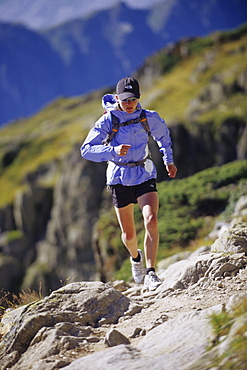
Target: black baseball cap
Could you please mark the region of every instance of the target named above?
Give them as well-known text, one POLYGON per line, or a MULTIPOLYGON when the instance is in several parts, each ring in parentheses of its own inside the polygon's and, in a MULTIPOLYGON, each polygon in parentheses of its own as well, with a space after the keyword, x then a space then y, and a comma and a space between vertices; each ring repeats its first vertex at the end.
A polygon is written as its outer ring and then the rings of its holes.
POLYGON ((140 97, 140 93, 139 84, 137 80, 135 78, 131 77, 125 77, 118 82, 116 88, 116 93, 119 97, 121 101, 122 100, 132 97, 136 97, 138 100, 140 97))

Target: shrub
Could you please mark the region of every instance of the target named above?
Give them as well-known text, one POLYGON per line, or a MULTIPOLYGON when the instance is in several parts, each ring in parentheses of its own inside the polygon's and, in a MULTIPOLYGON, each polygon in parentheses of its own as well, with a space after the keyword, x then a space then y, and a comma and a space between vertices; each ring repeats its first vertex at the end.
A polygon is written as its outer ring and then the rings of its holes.
POLYGON ((247 361, 247 354, 246 350, 247 346, 247 339, 246 335, 247 329, 247 318, 246 313, 247 301, 247 297, 242 297, 234 306, 231 312, 223 311, 219 313, 213 313, 210 317, 210 322, 212 326, 215 336, 214 340, 213 345, 210 349, 216 345, 218 345, 224 337, 225 341, 230 331, 237 319, 241 319, 242 324, 238 324, 238 329, 230 339, 228 344, 223 354, 218 356, 215 360, 213 366, 215 366, 220 370, 245 370, 247 361))

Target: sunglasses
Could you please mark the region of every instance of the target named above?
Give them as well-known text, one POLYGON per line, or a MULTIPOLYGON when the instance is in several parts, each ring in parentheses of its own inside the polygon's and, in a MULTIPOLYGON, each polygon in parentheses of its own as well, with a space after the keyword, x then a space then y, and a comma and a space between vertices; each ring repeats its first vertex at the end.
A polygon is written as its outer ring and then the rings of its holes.
POLYGON ((124 102, 133 102, 138 100, 138 99, 134 97, 129 97, 131 98, 127 98, 120 101, 124 102))

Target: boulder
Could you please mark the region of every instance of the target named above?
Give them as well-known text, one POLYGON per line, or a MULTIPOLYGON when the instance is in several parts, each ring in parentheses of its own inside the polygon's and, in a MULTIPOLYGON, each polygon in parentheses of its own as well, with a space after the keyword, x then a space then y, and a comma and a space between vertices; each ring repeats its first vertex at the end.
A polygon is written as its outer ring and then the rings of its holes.
POLYGON ((233 212, 232 218, 233 218, 231 223, 233 227, 236 224, 240 223, 247 222, 247 196, 241 196, 237 202, 234 209, 234 214, 233 212))
POLYGON ((222 234, 213 244, 210 250, 214 253, 245 253, 246 256, 247 254, 247 226, 244 224, 236 224, 222 234))
MULTIPOLYGON (((202 247, 190 254, 188 258, 171 264, 167 269, 159 271, 159 277, 163 282, 160 287, 158 287, 156 291, 162 295, 163 294, 170 290, 182 289, 186 289, 195 284, 205 277, 209 277, 213 279, 229 276, 235 276, 240 270, 245 268, 247 264, 247 258, 241 249, 242 252, 236 253, 232 252, 227 255, 223 255, 220 253, 209 253, 209 247, 202 247)), ((217 240, 222 249, 222 252, 227 252, 220 243, 219 238, 217 240)), ((235 229, 238 230, 239 235, 242 235, 243 230, 238 228, 235 229)), ((245 240, 246 243, 247 241, 246 237, 240 240, 245 240)))
POLYGON ((225 231, 229 229, 229 223, 222 221, 216 221, 214 228, 209 234, 208 237, 210 239, 216 239, 221 236, 221 234, 225 231))
POLYGON ((13 212, 13 205, 7 205, 7 206, 3 208, 0 208, 0 232, 8 231, 10 230, 14 230, 16 227, 13 212))
MULTIPOLYGON (((2 339, 0 349, 0 368, 5 369, 17 362, 16 368, 21 368, 21 364, 23 364, 30 360, 30 355, 33 361, 37 361, 60 352, 63 349, 74 348, 79 346, 86 337, 90 335, 92 328, 103 325, 107 322, 113 324, 117 322, 119 318, 129 311, 134 304, 128 298, 118 291, 111 287, 99 282, 83 282, 81 283, 72 283, 54 292, 43 300, 32 303, 19 309, 18 313, 11 311, 6 314, 2 320, 2 325, 8 328, 2 339)), ((138 307, 140 312, 141 306, 138 307)))
POLYGON ((121 333, 117 330, 113 328, 112 328, 106 333, 105 342, 109 348, 110 347, 116 346, 122 344, 130 344, 130 340, 127 338, 121 333))

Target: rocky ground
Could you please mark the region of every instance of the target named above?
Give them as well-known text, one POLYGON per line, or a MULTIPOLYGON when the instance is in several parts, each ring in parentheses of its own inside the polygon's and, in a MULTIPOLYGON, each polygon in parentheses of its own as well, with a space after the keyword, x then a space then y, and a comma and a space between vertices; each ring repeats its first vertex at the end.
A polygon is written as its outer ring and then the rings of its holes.
MULTIPOLYGON (((17 370, 50 370, 63 368, 68 370, 99 369, 145 369, 149 365, 154 369, 175 370, 203 370, 210 369, 207 364, 211 363, 213 351, 208 352, 207 348, 215 338, 208 319, 211 313, 229 309, 231 300, 247 295, 247 228, 243 225, 229 229, 223 234, 222 241, 227 233, 227 241, 231 240, 225 253, 214 251, 223 244, 216 243, 211 247, 203 247, 158 272, 163 284, 153 292, 145 291, 141 285, 121 281, 105 284, 98 282, 80 282, 67 285, 41 300, 5 313, 1 321, 0 367, 4 370, 10 369, 17 370)), ((242 325, 246 325, 244 319, 242 325)))
MULTIPOLYGON (((135 284, 127 284, 123 282, 114 282, 113 286, 120 290, 127 288, 123 293, 127 296, 133 299, 145 307, 140 312, 130 317, 120 319, 118 324, 114 325, 115 328, 127 337, 131 337, 131 343, 136 344, 141 341, 142 337, 150 330, 169 319, 173 319, 187 312, 194 311, 200 311, 214 306, 219 304, 223 306, 227 304, 232 296, 238 294, 247 293, 247 267, 239 272, 236 276, 219 277, 218 279, 206 278, 202 277, 197 283, 192 285, 186 289, 165 290, 165 293, 161 288, 157 291, 149 292, 145 291, 142 287, 135 284), (141 329, 140 333, 134 335, 137 328, 141 329)), ((108 330, 107 326, 100 331, 103 338, 108 330)), ((98 349, 103 349, 102 344, 98 343, 98 349)), ((162 270, 158 273, 162 280, 162 270)), ((93 351, 96 351, 96 346, 94 346, 93 351)))
MULTIPOLYGON (((177 318, 183 314, 193 311, 200 311, 218 305, 222 307, 227 305, 231 297, 237 294, 247 294, 247 267, 234 277, 220 278, 216 280, 202 278, 199 282, 184 290, 179 289, 165 293, 163 298, 162 291, 158 292, 148 292, 142 289, 142 287, 134 284, 126 284, 123 282, 114 282, 112 285, 122 290, 127 287, 129 288, 123 292, 126 296, 130 297, 145 307, 142 310, 134 315, 121 318, 117 324, 113 325, 105 325, 97 330, 97 337, 102 339, 99 342, 88 345, 82 349, 78 350, 78 355, 83 356, 96 351, 101 351, 106 349, 105 338, 108 331, 109 327, 114 328, 125 336, 130 339, 130 343, 135 346, 142 341, 143 337, 151 330, 157 326, 168 320, 177 318)), ((162 277, 162 271, 158 274, 162 277)))
MULTIPOLYGON (((100 282, 76 282, 64 286, 43 299, 15 309, 8 309, 1 319, 0 332, 0 368, 4 370, 54 370, 58 369, 77 370, 87 370, 93 368, 97 370, 108 370, 145 369, 149 367, 153 370, 207 370, 213 368, 213 359, 232 345, 228 335, 222 338, 220 343, 208 352, 208 347, 216 340, 208 318, 212 312, 230 312, 233 304, 247 296, 247 226, 243 223, 236 223, 222 233, 210 247, 202 247, 191 253, 179 254, 158 264, 158 274, 163 283, 153 292, 144 290, 142 285, 120 281, 105 284, 100 282)), ((246 314, 236 321, 235 332, 243 331, 247 333, 247 319, 246 314)), ((234 370, 243 369, 237 366, 234 370)))

